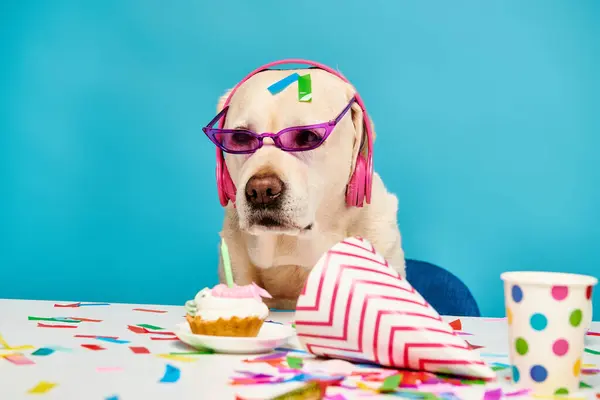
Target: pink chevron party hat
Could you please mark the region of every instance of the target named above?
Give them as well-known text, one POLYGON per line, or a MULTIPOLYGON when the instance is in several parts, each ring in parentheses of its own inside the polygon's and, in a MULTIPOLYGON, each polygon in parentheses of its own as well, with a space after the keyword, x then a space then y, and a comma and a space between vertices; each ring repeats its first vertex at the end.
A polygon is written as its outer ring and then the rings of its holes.
POLYGON ((309 352, 319 356, 371 363, 389 367, 426 371, 474 378, 495 379, 495 373, 481 358, 478 351, 474 350, 444 321, 433 307, 381 256, 367 240, 355 237, 348 238, 337 244, 324 254, 310 273, 297 304, 295 323, 299 340, 309 352))

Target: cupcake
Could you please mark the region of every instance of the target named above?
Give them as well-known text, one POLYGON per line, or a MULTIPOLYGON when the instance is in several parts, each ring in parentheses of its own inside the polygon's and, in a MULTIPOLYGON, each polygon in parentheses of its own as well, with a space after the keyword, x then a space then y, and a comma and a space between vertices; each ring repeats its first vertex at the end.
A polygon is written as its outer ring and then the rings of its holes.
POLYGON ((271 294, 253 283, 250 285, 229 287, 223 284, 218 285, 211 289, 207 288, 200 291, 193 300, 186 302, 185 306, 187 314, 186 318, 194 334, 217 336, 246 337, 256 337, 269 312, 267 307, 262 300, 262 297, 271 298, 271 294))

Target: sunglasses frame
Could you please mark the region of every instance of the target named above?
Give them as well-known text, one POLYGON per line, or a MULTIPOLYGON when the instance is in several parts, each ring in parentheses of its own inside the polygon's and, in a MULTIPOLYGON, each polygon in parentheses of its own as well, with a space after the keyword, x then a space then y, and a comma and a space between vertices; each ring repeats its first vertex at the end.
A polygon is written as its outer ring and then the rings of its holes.
POLYGON ((247 129, 227 129, 215 128, 214 125, 222 118, 226 116, 229 106, 224 107, 202 130, 206 135, 210 141, 218 147, 224 152, 231 154, 252 154, 262 148, 264 139, 268 138, 272 139, 276 147, 287 152, 300 152, 313 150, 322 145, 332 132, 341 119, 343 118, 351 107, 356 101, 356 97, 353 97, 337 117, 327 122, 303 126, 296 126, 285 128, 276 133, 267 132, 259 134, 247 129), (325 132, 320 141, 313 146, 302 148, 292 148, 284 146, 280 139, 283 134, 292 131, 307 130, 311 131, 317 129, 325 129, 325 132), (216 136, 222 134, 228 134, 232 135, 236 133, 241 133, 248 134, 258 140, 258 144, 255 149, 234 151, 226 148, 218 141, 216 136))

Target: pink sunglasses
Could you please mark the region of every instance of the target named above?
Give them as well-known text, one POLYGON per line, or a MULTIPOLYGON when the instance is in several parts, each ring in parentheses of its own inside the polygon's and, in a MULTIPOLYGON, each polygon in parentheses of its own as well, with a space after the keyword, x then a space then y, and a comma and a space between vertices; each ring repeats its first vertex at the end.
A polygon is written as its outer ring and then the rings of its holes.
POLYGON ((263 142, 265 138, 271 138, 276 147, 288 152, 297 152, 313 150, 323 144, 338 123, 348 111, 356 100, 354 96, 337 117, 327 122, 312 125, 288 127, 276 133, 265 133, 259 134, 246 129, 227 129, 215 128, 214 126, 220 119, 225 117, 230 106, 226 107, 214 117, 208 125, 202 129, 209 139, 218 147, 225 152, 233 154, 250 154, 255 152, 263 146, 263 142))

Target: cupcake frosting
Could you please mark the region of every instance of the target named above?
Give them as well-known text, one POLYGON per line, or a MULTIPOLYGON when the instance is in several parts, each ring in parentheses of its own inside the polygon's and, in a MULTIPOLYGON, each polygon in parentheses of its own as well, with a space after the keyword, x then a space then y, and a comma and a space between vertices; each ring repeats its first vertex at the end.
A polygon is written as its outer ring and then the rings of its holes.
POLYGON ((244 318, 253 316, 264 319, 268 316, 268 307, 262 302, 262 297, 271 298, 271 295, 265 290, 253 283, 250 285, 229 287, 223 284, 220 284, 211 289, 206 287, 199 292, 194 299, 186 302, 185 307, 187 313, 192 316, 198 316, 205 320, 229 319, 233 317, 244 318))

